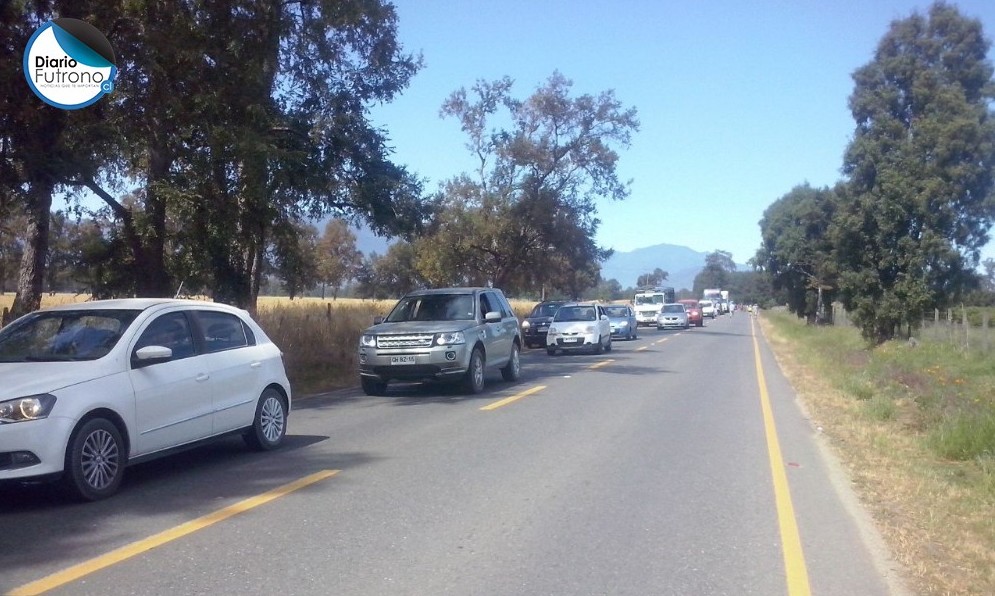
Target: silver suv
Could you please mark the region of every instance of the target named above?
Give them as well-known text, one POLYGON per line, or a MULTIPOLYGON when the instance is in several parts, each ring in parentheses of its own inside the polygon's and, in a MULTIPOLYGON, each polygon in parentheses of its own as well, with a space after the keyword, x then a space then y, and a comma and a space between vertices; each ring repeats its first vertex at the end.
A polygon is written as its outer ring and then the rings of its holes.
POLYGON ((506 382, 519 379, 521 339, 518 320, 501 290, 490 288, 448 288, 410 292, 399 301, 384 320, 364 331, 359 341, 359 365, 362 388, 367 395, 383 395, 391 379, 417 381, 434 380, 458 382, 467 393, 480 393, 484 388, 485 368, 499 368, 506 382))

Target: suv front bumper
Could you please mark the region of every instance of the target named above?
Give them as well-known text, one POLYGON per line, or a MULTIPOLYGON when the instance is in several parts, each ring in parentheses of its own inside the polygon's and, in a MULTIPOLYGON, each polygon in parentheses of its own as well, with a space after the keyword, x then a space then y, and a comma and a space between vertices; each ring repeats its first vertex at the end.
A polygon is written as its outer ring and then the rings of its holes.
POLYGON ((401 380, 453 380, 463 376, 468 368, 471 351, 466 344, 414 349, 381 349, 369 347, 359 348, 359 371, 361 376, 373 377, 385 382, 392 379, 401 380))

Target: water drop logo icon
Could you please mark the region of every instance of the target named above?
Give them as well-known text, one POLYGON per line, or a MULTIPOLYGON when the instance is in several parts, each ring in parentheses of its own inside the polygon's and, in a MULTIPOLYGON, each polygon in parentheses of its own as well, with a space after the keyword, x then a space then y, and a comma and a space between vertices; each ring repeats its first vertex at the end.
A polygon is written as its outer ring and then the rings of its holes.
POLYGON ((117 70, 113 50, 108 40, 99 30, 80 20, 68 18, 57 18, 40 27, 32 36, 25 49, 23 67, 25 76, 32 91, 45 102, 57 108, 72 110, 89 106, 113 90, 117 70))

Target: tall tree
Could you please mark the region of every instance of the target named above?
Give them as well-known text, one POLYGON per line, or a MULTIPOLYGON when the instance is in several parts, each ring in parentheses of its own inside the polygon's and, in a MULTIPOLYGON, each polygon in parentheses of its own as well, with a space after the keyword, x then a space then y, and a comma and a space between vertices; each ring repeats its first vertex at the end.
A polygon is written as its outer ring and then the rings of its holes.
POLYGON ((785 291, 789 310, 800 317, 805 317, 814 322, 817 317, 825 314, 827 305, 833 301, 838 276, 829 230, 835 211, 837 199, 834 192, 828 188, 815 189, 806 184, 796 187, 767 208, 760 222, 762 244, 753 260, 769 275, 775 289, 785 291))
POLYGON ((854 73, 855 89, 848 102, 857 127, 845 155, 844 168, 849 184, 832 228, 841 268, 840 287, 842 300, 867 340, 881 342, 895 336, 901 329, 917 326, 925 309, 949 302, 963 289, 979 259, 979 250, 987 243, 995 212, 992 177, 995 172, 995 122, 991 107, 995 97, 992 63, 986 57, 990 46, 979 21, 962 16, 954 6, 939 2, 930 6, 927 17, 918 13, 894 22, 879 44, 872 61, 854 73))
POLYGON ((717 250, 706 255, 705 264, 703 268, 696 276, 693 283, 693 289, 695 294, 700 296, 704 289, 713 288, 728 289, 731 274, 737 270, 736 265, 732 258, 731 253, 725 251, 717 250))
POLYGON ((354 278, 362 261, 362 255, 356 248, 356 237, 345 220, 339 219, 333 219, 328 221, 317 246, 317 270, 316 275, 317 279, 322 285, 322 298, 325 298, 325 287, 331 287, 333 298, 337 298, 339 291, 343 284, 354 278))
POLYGON ((660 268, 655 268, 653 272, 640 275, 637 280, 637 286, 642 287, 648 287, 657 286, 666 281, 670 274, 660 268))
POLYGON ((295 221, 277 225, 274 230, 272 248, 275 274, 282 280, 284 288, 291 300, 297 296, 314 287, 319 278, 320 263, 318 232, 314 225, 301 221, 295 221))
POLYGON ((556 72, 526 100, 513 99, 509 77, 495 82, 480 81, 469 91, 460 88, 443 104, 442 115, 457 118, 468 137, 467 147, 479 160, 474 175, 463 175, 448 182, 437 199, 440 208, 429 237, 418 242, 419 270, 433 282, 442 278, 489 282, 512 292, 554 287, 573 295, 597 283, 599 265, 611 252, 598 247, 593 239, 600 223, 595 203, 597 199, 622 200, 628 195, 628 185, 617 178, 615 146, 626 147, 638 125, 634 108, 624 109, 612 92, 571 97, 572 82, 556 72), (510 127, 494 130, 492 120, 503 117, 510 127))
POLYGON ((21 59, 29 38, 39 26, 57 16, 71 17, 98 22, 117 10, 115 1, 100 2, 91 0, 18 0, 0 4, 0 86, 4 89, 3 108, 0 112, 0 203, 14 202, 21 203, 26 220, 25 236, 12 315, 17 316, 39 308, 44 281, 49 238, 50 211, 54 194, 58 188, 72 184, 80 171, 103 159, 99 146, 106 133, 97 128, 102 107, 98 104, 93 110, 64 111, 50 106, 36 97, 25 82, 21 59))

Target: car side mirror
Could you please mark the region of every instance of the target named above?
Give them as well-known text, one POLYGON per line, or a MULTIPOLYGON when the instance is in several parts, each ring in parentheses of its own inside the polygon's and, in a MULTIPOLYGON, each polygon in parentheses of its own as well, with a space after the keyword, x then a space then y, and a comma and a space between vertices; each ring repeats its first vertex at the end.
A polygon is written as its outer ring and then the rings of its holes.
POLYGON ((499 322, 502 320, 502 316, 500 312, 496 311, 491 311, 486 313, 484 318, 485 322, 499 322))
POLYGON ((383 323, 385 317, 381 316, 375 316, 373 320, 373 324, 376 325, 383 323))
POLYGON ((138 368, 167 361, 172 358, 172 350, 164 346, 153 345, 141 348, 135 351, 132 359, 132 363, 135 368, 138 368))

